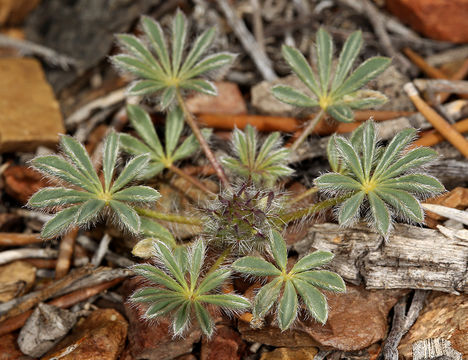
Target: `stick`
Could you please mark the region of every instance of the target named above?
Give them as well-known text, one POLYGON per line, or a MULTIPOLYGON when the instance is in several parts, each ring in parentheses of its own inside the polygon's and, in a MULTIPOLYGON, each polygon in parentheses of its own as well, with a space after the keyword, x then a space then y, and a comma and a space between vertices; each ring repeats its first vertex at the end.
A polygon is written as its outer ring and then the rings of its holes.
POLYGON ((420 97, 416 88, 411 82, 404 85, 404 89, 413 103, 416 107, 434 127, 442 135, 468 159, 468 141, 433 109, 420 97))
POLYGON ((202 183, 199 180, 188 174, 179 168, 174 165, 170 164, 172 165, 168 169, 183 178, 196 187, 212 197, 216 195, 202 183))
POLYGON ((243 20, 239 18, 228 2, 227 0, 215 0, 223 12, 230 26, 246 51, 250 56, 264 79, 270 82, 278 78, 274 71, 270 60, 258 44, 253 36, 247 28, 243 20))
POLYGON ((39 291, 35 296, 26 298, 24 301, 18 304, 13 308, 6 313, 0 316, 0 321, 2 321, 13 316, 17 315, 30 309, 38 303, 43 301, 51 297, 55 294, 60 290, 69 285, 78 279, 91 273, 92 271, 91 267, 84 267, 78 269, 61 279, 57 280, 39 291))
MULTIPOLYGON (((81 289, 53 300, 48 303, 50 305, 57 306, 61 308, 67 308, 72 306, 75 304, 85 300, 110 288, 116 285, 125 279, 125 277, 121 277, 89 288, 81 289)), ((4 335, 21 328, 34 310, 29 310, 25 312, 8 319, 0 323, 0 336, 4 335)))
POLYGON ((44 241, 39 234, 32 234, 10 233, 5 233, 1 232, 0 235, 0 246, 22 246, 26 245, 42 243, 44 241))
POLYGON ((56 258, 58 255, 58 251, 54 249, 48 249, 26 248, 16 249, 0 252, 0 265, 1 265, 17 260, 28 258, 47 258, 45 259, 56 258))
POLYGON ((62 237, 60 244, 59 253, 55 269, 55 279, 59 279, 65 276, 68 272, 70 268, 71 264, 71 260, 73 255, 75 242, 79 229, 75 227, 62 237))
POLYGON ((112 238, 106 233, 102 238, 99 244, 99 246, 97 250, 94 254, 91 260, 91 264, 95 266, 96 267, 101 263, 108 250, 110 242, 111 242, 112 238))
POLYGON ((404 47, 403 51, 408 58, 425 73, 430 77, 432 78, 439 79, 446 79, 447 75, 445 73, 438 69, 426 63, 426 61, 420 56, 408 47, 404 47))
MULTIPOLYGON (((117 254, 109 250, 105 253, 105 259, 110 262, 118 266, 125 268, 132 266, 134 263, 133 261, 123 256, 117 254)), ((85 236, 82 235, 77 237, 77 243, 85 249, 89 251, 95 252, 99 247, 92 240, 85 236)))
MULTIPOLYGON (((410 147, 425 146, 432 146, 444 141, 446 140, 440 133, 435 130, 431 130, 422 134, 419 139, 414 142, 410 147)), ((463 133, 468 132, 468 118, 460 121, 452 125, 458 132, 463 133)))
POLYGON ((384 343, 381 355, 386 360, 398 360, 398 350, 397 348, 402 338, 408 331, 414 323, 423 307, 428 291, 422 290, 415 290, 414 296, 407 314, 406 313, 406 303, 407 299, 405 297, 399 300, 394 309, 394 316, 391 330, 387 338, 384 343))
POLYGON ((24 54, 31 54, 36 55, 42 58, 49 64, 53 66, 59 66, 64 70, 68 70, 72 67, 76 67, 80 66, 80 62, 74 58, 64 55, 60 54, 54 50, 44 46, 36 44, 32 42, 25 40, 16 39, 5 35, 0 35, 0 47, 10 47, 14 48, 18 50, 24 54))
POLYGON ((416 79, 412 81, 421 92, 425 91, 429 89, 435 92, 447 92, 459 94, 468 94, 468 81, 460 80, 435 79, 434 79, 416 79))

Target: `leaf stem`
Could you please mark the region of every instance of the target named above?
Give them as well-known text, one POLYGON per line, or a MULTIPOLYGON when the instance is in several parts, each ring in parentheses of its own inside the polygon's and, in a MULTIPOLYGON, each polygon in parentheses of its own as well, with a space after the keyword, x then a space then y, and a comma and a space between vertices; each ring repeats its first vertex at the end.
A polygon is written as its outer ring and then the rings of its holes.
POLYGON ((306 208, 300 209, 289 213, 283 214, 280 218, 284 223, 288 223, 316 213, 322 211, 340 203, 341 203, 351 196, 349 195, 344 195, 336 198, 328 199, 312 205, 306 208))
POLYGON ((325 112, 322 108, 319 113, 309 122, 307 126, 302 133, 299 138, 296 139, 290 148, 292 152, 296 152, 299 147, 313 131, 314 129, 325 113, 325 112))
POLYGON ((167 213, 163 213, 156 211, 138 207, 135 208, 135 209, 139 215, 165 221, 178 223, 183 224, 202 226, 202 220, 198 218, 190 217, 167 213))
POLYGON ((232 250, 232 246, 229 246, 222 252, 220 256, 210 268, 207 273, 207 275, 217 270, 222 264, 225 260, 230 254, 232 250))
POLYGON ((179 168, 171 164, 169 168, 169 170, 173 172, 183 178, 196 187, 212 197, 216 196, 216 194, 209 189, 202 183, 197 179, 179 168))
POLYGON ((192 130, 199 143, 208 159, 212 165, 215 171, 221 182, 225 187, 230 188, 229 182, 221 166, 217 160, 205 139, 192 114, 188 109, 182 96, 179 89, 177 88, 176 93, 178 103, 182 110, 186 121, 192 130))

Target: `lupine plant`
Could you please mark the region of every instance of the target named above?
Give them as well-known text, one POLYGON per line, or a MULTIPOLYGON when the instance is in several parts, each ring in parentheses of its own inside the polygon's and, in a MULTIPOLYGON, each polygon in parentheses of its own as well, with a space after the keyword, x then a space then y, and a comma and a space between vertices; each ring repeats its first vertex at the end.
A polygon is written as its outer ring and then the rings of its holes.
POLYGON ((366 90, 359 90, 366 84, 385 70, 389 66, 391 59, 384 57, 373 57, 363 62, 350 74, 350 72, 363 44, 361 31, 357 31, 350 35, 346 41, 340 54, 336 68, 332 72, 333 48, 333 42, 329 33, 321 27, 316 34, 317 75, 299 50, 283 44, 282 53, 284 58, 292 70, 309 90, 313 93, 312 97, 297 89, 283 85, 278 85, 272 88, 273 95, 281 101, 290 104, 301 107, 316 107, 321 108, 319 112, 292 146, 291 149, 296 150, 299 146, 312 132, 316 125, 326 113, 339 122, 350 122, 354 120, 353 109, 362 109, 380 105, 387 101, 387 97, 378 91, 366 90))
MULTIPOLYGON (((322 268, 332 262, 333 254, 319 249, 293 262, 288 260, 287 246, 283 236, 288 224, 337 205, 339 223, 346 227, 363 216, 370 220, 380 234, 388 237, 393 217, 423 222, 423 212, 417 199, 439 193, 444 188, 435 178, 413 171, 436 156, 432 150, 423 148, 407 149, 415 135, 415 130, 404 130, 385 147, 378 143, 375 126, 371 121, 357 129, 349 139, 332 136, 327 149, 332 172, 315 179, 316 187, 305 192, 309 194, 318 190, 327 198, 311 205, 302 205, 282 190, 279 180, 294 173, 288 165, 290 150, 282 147, 279 132, 262 138, 252 126, 233 131, 232 154, 223 156, 220 163, 206 141, 210 130, 201 131, 186 106, 184 98, 187 91, 217 94, 214 85, 200 77, 232 62, 233 55, 225 53, 205 55, 215 36, 214 28, 207 30, 196 39, 191 49, 185 49, 188 36, 186 19, 179 10, 173 20, 170 51, 160 24, 144 16, 141 21, 143 36, 119 35, 118 40, 127 53, 113 57, 113 62, 120 69, 137 77, 129 88, 129 94, 149 96, 160 94, 159 107, 168 111, 164 138, 159 137, 149 114, 137 105, 127 106, 128 117, 139 138, 111 132, 104 142, 102 172, 97 172, 83 146, 68 135, 60 137, 64 156, 41 156, 31 162, 34 167, 64 185, 40 190, 29 201, 29 207, 59 210, 43 228, 42 236, 48 238, 64 233, 69 227, 89 225, 108 213, 132 234, 141 237, 132 253, 147 262, 133 267, 134 272, 141 277, 144 285, 131 296, 130 301, 144 308, 144 319, 170 318, 174 336, 183 336, 191 326, 198 326, 208 338, 215 330, 213 317, 221 311, 236 314, 250 310, 251 326, 258 327, 271 317, 282 331, 291 328, 299 317, 309 315, 318 322, 325 323, 328 315, 326 296, 322 291, 345 292, 345 284, 339 275, 322 268), (206 199, 193 206, 193 217, 156 211, 140 205, 156 202, 160 194, 149 186, 128 184, 135 181, 148 181, 164 175, 168 169, 206 192, 206 199), (220 191, 215 194, 198 179, 179 169, 176 163, 193 155, 200 144, 220 181, 220 191), (186 242, 176 238, 160 221, 193 225, 201 229, 196 240, 186 242), (250 300, 236 293, 232 276, 244 276, 258 290, 250 300), (119 147, 132 157, 116 176, 119 147), (182 142, 183 118, 194 132, 182 142)), ((283 47, 283 54, 293 70, 315 95, 316 99, 291 88, 279 86, 272 91, 281 100, 300 106, 320 106, 322 115, 326 112, 341 122, 352 120, 352 109, 383 103, 385 97, 378 92, 358 91, 367 82, 385 69, 389 62, 386 58, 370 58, 349 75, 362 43, 360 32, 354 33, 346 42, 332 76, 332 38, 322 29, 317 32, 318 80, 302 54, 290 47, 283 47)))
POLYGON ((160 196, 156 190, 150 187, 141 185, 129 186, 147 166, 149 159, 148 154, 142 154, 131 159, 126 165, 118 177, 113 179, 119 152, 119 135, 112 131, 104 141, 102 170, 103 182, 99 177, 84 147, 71 136, 61 136, 60 143, 64 156, 52 155, 38 157, 32 160, 32 166, 39 171, 53 180, 64 182, 63 186, 45 188, 40 190, 29 199, 28 206, 35 208, 51 208, 58 207, 62 208, 53 218, 46 223, 42 230, 41 237, 49 238, 62 234, 72 226, 85 226, 96 221, 106 210, 111 210, 116 223, 132 233, 136 234, 140 232, 140 217, 131 205, 154 203, 160 196))
POLYGON ((321 175, 315 181, 318 188, 332 195, 345 195, 350 197, 338 206, 338 222, 343 225, 351 225, 361 218, 362 213, 366 212, 369 222, 383 235, 387 237, 392 226, 392 217, 397 217, 409 222, 420 223, 424 222, 424 212, 418 199, 423 199, 434 196, 444 191, 444 187, 436 178, 419 172, 420 168, 437 157, 437 153, 432 149, 421 147, 408 150, 408 145, 415 139, 416 129, 406 129, 397 134, 386 147, 379 146, 377 137, 375 123, 368 121, 355 131, 350 140, 335 135, 329 140, 328 153, 330 163, 334 172, 321 175))

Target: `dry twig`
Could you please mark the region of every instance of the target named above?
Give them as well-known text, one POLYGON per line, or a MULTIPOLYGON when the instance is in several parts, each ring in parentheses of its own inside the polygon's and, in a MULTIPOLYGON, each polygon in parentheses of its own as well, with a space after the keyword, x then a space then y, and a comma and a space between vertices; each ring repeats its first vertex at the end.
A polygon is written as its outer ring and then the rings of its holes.
POLYGON ((58 255, 58 251, 54 249, 21 248, 22 249, 14 249, 0 252, 0 265, 8 263, 12 261, 19 260, 27 258, 46 258, 44 259, 56 258, 58 255))
POLYGON ((55 279, 59 279, 65 276, 68 272, 70 268, 71 264, 71 260, 73 255, 75 242, 79 229, 75 227, 68 232, 65 236, 63 236, 60 242, 59 253, 55 269, 55 279))

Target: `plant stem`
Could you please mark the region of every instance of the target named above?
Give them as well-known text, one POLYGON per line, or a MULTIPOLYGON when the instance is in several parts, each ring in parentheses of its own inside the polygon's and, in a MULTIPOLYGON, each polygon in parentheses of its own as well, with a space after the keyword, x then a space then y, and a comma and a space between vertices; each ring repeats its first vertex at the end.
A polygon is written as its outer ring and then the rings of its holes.
POLYGON ((344 195, 336 198, 328 199, 312 205, 309 207, 297 210, 289 213, 283 214, 280 218, 284 223, 288 223, 316 213, 322 211, 340 203, 346 200, 351 195, 344 195))
POLYGON ((198 218, 191 217, 187 217, 179 215, 167 213, 163 213, 148 209, 137 207, 135 209, 139 215, 165 221, 178 223, 183 224, 202 226, 202 220, 198 218))
POLYGON ((183 111, 184 117, 186 121, 192 130, 200 145, 205 153, 205 154, 215 170, 215 171, 221 182, 225 187, 230 188, 229 182, 222 168, 213 153, 202 134, 202 133, 190 111, 188 110, 184 100, 179 90, 177 90, 176 94, 179 105, 183 111))
POLYGON ((296 152, 298 148, 306 139, 312 132, 317 124, 321 119, 325 113, 325 112, 322 108, 319 113, 309 122, 307 126, 299 137, 294 142, 290 148, 292 152, 296 152))
POLYGON ((232 247, 230 246, 229 246, 222 252, 220 256, 210 268, 207 273, 207 275, 217 270, 222 264, 232 251, 232 247))
POLYGON ((293 204, 298 202, 309 196, 314 194, 319 191, 317 187, 313 187, 293 198, 289 201, 289 204, 293 204))
POLYGON ((212 197, 216 196, 216 194, 209 189, 202 183, 197 179, 194 177, 188 174, 184 171, 177 167, 171 164, 169 168, 171 171, 183 178, 193 185, 212 197))

